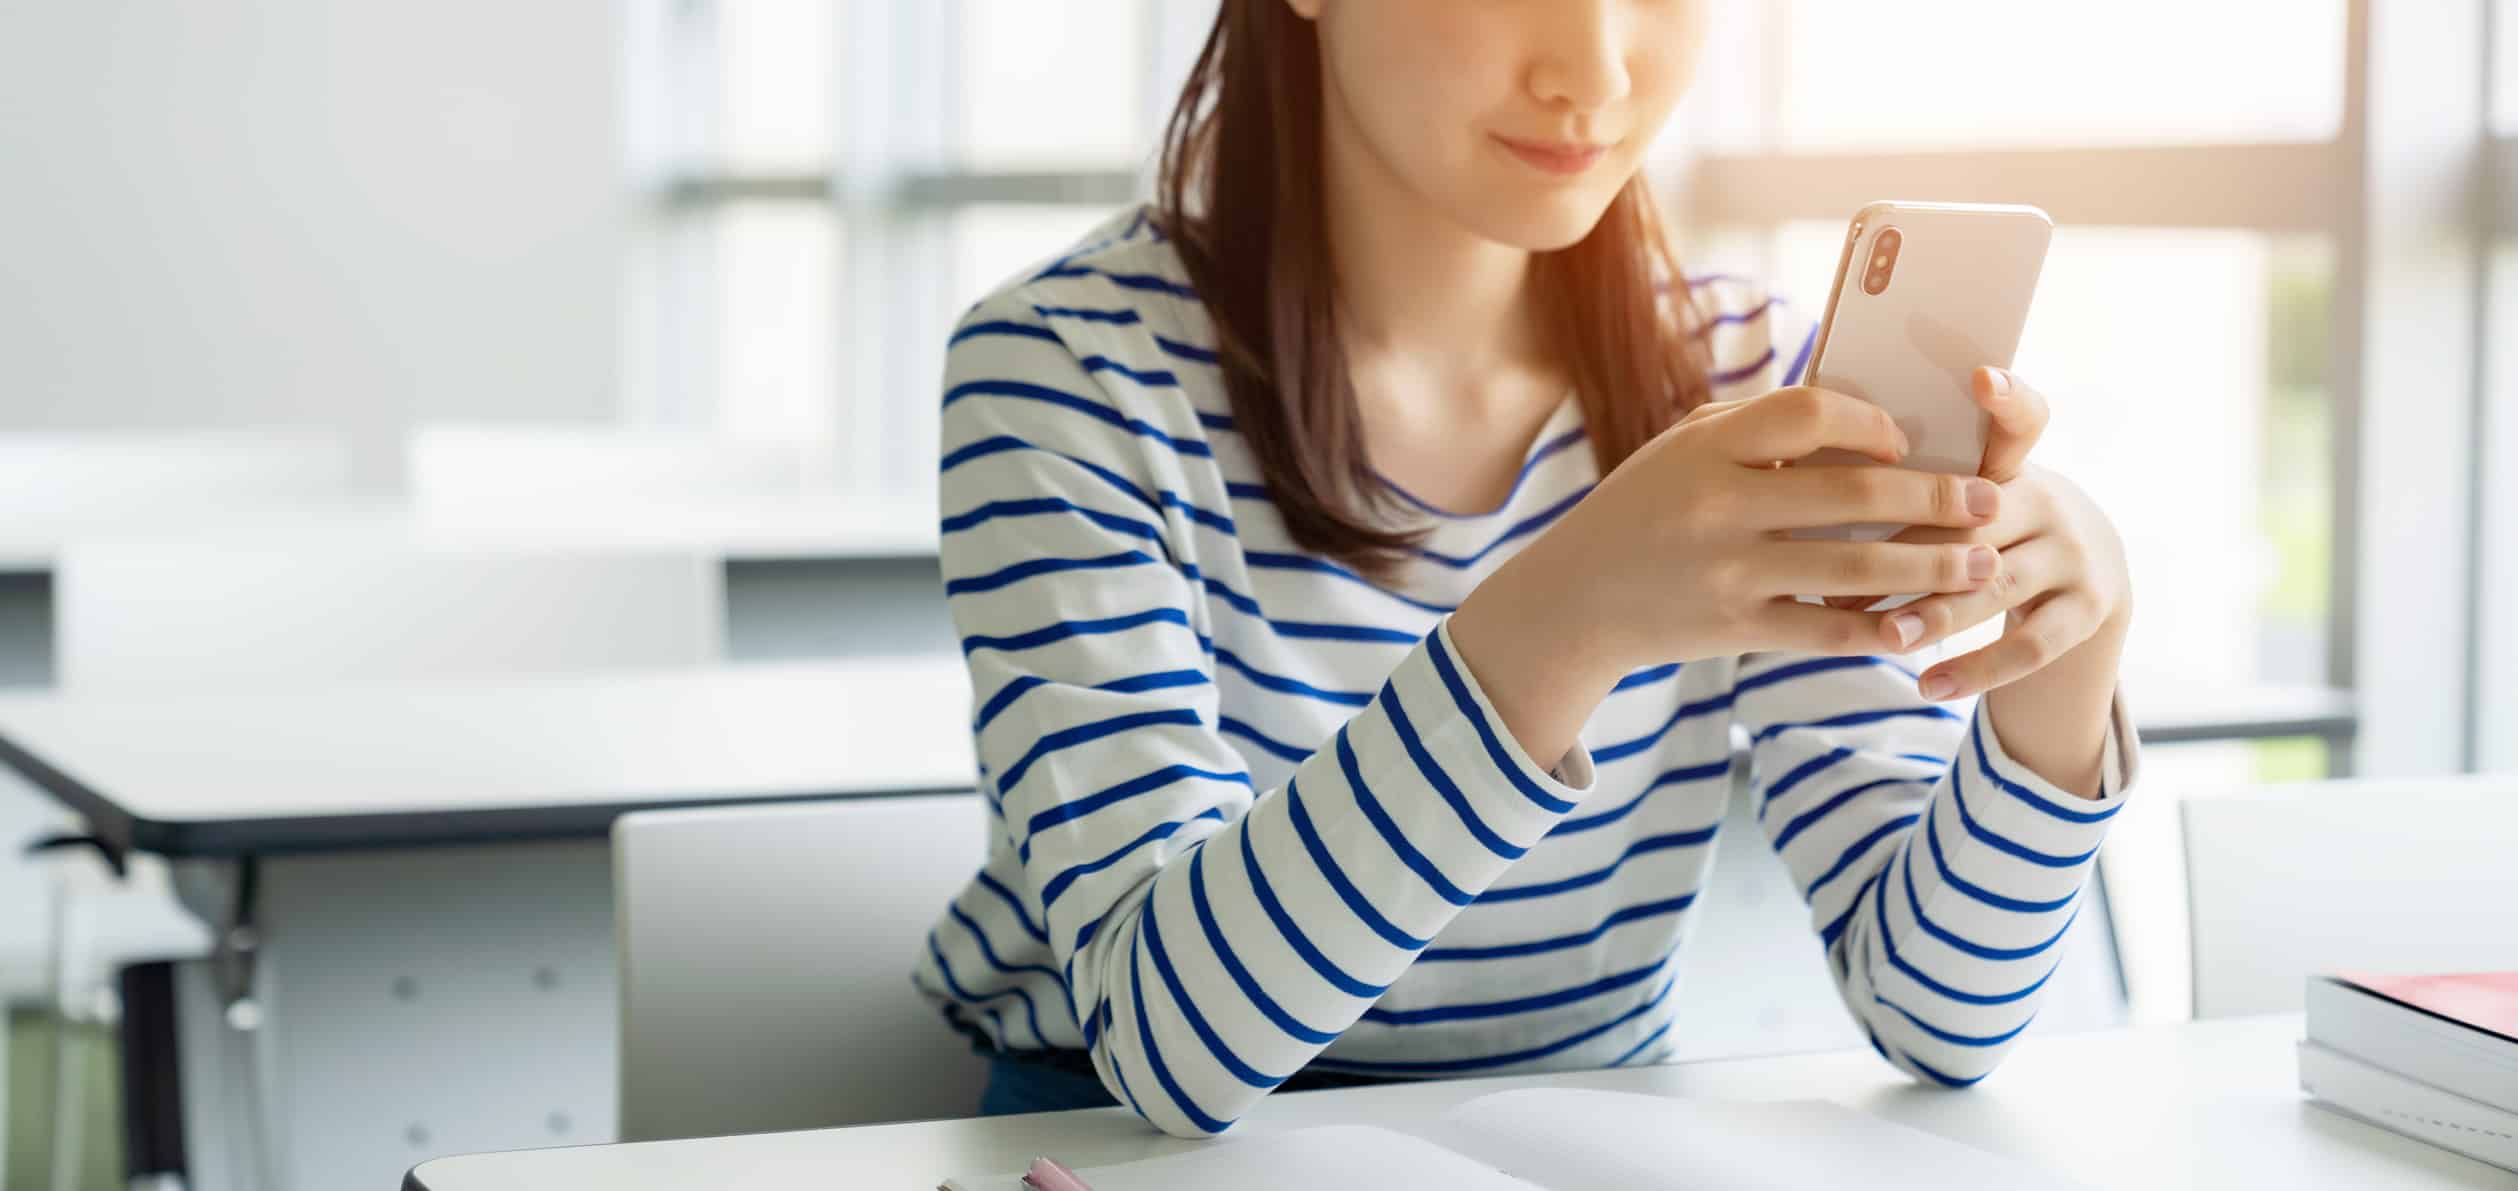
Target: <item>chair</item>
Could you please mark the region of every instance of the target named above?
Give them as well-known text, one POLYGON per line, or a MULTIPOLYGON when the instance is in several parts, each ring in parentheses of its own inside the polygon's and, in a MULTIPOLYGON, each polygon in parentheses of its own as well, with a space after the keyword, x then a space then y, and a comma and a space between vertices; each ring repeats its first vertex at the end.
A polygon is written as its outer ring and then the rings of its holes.
POLYGON ((445 520, 577 512, 600 516, 643 505, 767 504, 799 500, 806 490, 809 454, 792 444, 741 441, 700 434, 621 430, 592 426, 433 425, 415 430, 407 442, 406 456, 412 500, 425 518, 445 520))
POLYGON ((439 549, 343 532, 73 546, 64 555, 56 577, 57 667, 62 687, 73 691, 262 686, 322 681, 418 679, 695 665, 718 661, 722 651, 722 573, 713 560, 688 552, 553 553, 529 550, 439 549))
POLYGON ((978 1102, 986 1065, 911 986, 909 972, 931 922, 982 862, 987 810, 974 794, 635 813, 617 820, 613 832, 621 1019, 619 1136, 630 1141, 972 1115, 978 1102))
POLYGON ((2430 971, 2518 969, 2518 931, 2511 928, 2518 903, 2518 774, 2479 777, 2357 780, 2287 785, 2185 800, 2181 805, 2190 892, 2195 1015, 2199 1017, 2300 1010, 2309 974, 2339 969, 2430 971))

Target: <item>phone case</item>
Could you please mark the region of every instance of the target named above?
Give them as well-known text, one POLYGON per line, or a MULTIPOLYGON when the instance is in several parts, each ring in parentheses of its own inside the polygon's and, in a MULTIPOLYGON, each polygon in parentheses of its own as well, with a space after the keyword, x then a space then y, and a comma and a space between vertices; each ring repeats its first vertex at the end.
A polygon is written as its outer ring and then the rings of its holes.
MULTIPOLYGON (((2052 220, 2031 205, 1883 202, 1866 205, 1851 221, 1806 383, 1860 397, 1888 409, 1914 446, 1904 465, 1944 473, 1974 474, 1980 467, 1990 419, 1970 397, 1971 372, 1982 365, 2010 368, 2052 236, 2052 220), (1902 242, 1886 288, 1874 296, 1860 281, 1881 231, 1897 228, 1902 242)), ((1812 531, 1804 536, 1868 540, 1890 537, 1903 526, 1871 524, 1812 531)), ((1831 451, 1811 457, 1811 463, 1869 462, 1863 455, 1831 451)))

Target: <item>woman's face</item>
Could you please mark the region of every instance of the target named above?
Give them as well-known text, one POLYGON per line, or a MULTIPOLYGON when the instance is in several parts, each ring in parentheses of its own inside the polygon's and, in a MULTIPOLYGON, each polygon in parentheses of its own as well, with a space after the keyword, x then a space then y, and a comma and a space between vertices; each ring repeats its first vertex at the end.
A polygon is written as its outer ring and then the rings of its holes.
POLYGON ((1317 26, 1323 61, 1326 118, 1404 188, 1479 236, 1534 251, 1561 249, 1585 237, 1640 165, 1644 153, 1693 78, 1711 0, 1284 0, 1317 26))

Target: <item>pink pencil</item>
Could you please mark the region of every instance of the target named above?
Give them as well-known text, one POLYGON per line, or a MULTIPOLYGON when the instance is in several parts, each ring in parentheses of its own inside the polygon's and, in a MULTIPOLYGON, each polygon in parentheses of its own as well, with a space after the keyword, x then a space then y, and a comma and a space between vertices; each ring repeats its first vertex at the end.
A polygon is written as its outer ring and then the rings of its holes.
POLYGON ((1034 1161, 1021 1181, 1035 1191, 1092 1191, 1089 1187, 1068 1168, 1047 1157, 1038 1157, 1034 1161))

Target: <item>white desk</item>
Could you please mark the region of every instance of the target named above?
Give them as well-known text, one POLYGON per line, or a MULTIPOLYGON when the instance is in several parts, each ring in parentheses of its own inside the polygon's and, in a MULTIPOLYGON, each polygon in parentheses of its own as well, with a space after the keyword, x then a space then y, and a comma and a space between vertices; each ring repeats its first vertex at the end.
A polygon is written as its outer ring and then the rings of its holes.
POLYGON ((287 693, 210 696, 0 698, 0 758, 85 815, 112 845, 174 858, 184 899, 232 943, 237 925, 251 925, 254 946, 180 969, 172 994, 187 1161, 198 1191, 379 1185, 427 1154, 609 1139, 613 1135, 616 1037, 608 826, 635 808, 967 788, 973 777, 966 680, 957 657, 924 661, 723 668, 680 673, 340 687, 287 693), (224 1010, 248 994, 265 1023, 250 1035, 228 1028, 224 1010), (259 1150, 288 1156, 287 1170, 253 1171, 247 1156, 259 1150), (256 1143, 249 1127, 258 1106, 270 1140, 256 1143))
POLYGON ((458 682, 361 684, 294 692, 104 698, 45 694, 0 697, 0 758, 86 816, 101 837, 124 848, 183 858, 442 844, 601 837, 622 812, 653 807, 969 788, 975 771, 968 728, 968 679, 958 656, 933 659, 710 668, 692 671, 458 682))
POLYGON ((81 542, 177 537, 293 543, 315 551, 334 541, 403 541, 418 549, 537 551, 651 550, 685 552, 720 562, 726 572, 727 655, 736 661, 857 656, 947 650, 953 642, 939 594, 934 508, 823 497, 694 505, 642 504, 429 512, 398 505, 347 506, 264 512, 153 510, 148 514, 0 524, 0 686, 45 686, 53 682, 53 576, 66 552, 81 542))
MULTIPOLYGON (((1342 1123, 1409 1125, 1476 1095, 1512 1087, 1550 1085, 1743 1100, 1823 1098, 2107 1188, 2513 1188, 2518 1177, 2333 1113, 2301 1097, 2291 1045, 2301 1031, 2297 1016, 2281 1016, 2032 1039, 1978 1088, 1957 1093, 1916 1086, 1868 1051, 1702 1063, 1531 1078, 1442 1082, 1269 1097, 1235 1133, 1342 1123)), ((443 1158, 418 1165, 405 1179, 405 1191, 791 1191, 829 1187, 928 1188, 946 1174, 1018 1169, 1042 1152, 1079 1166, 1157 1156, 1198 1144, 1163 1138, 1122 1110, 1107 1110, 672 1142, 573 1148, 443 1158)))
POLYGON ((293 693, 105 699, 47 695, 0 697, 0 759, 85 815, 107 842, 172 858, 179 892, 225 942, 218 956, 176 969, 170 995, 126 1005, 126 1040, 151 1038, 146 1022, 171 1030, 174 1048, 139 1046, 158 1084, 180 1084, 180 1145, 194 1190, 310 1191, 386 1185, 429 1153, 612 1138, 617 1020, 608 829, 628 809, 970 788, 973 777, 967 680, 957 657, 917 661, 730 668, 637 675, 349 686, 293 693), (227 1009, 242 997, 261 1012, 258 1030, 234 1030, 227 1009))
POLYGON ((88 540, 126 540, 173 536, 291 536, 319 542, 324 534, 402 536, 423 545, 572 548, 675 548, 713 553, 728 561, 850 560, 932 557, 937 544, 933 507, 856 501, 830 496, 774 501, 501 509, 497 516, 428 512, 396 504, 358 505, 245 514, 231 512, 189 517, 180 509, 156 510, 146 518, 67 519, 0 527, 0 573, 50 573, 70 546, 88 540))

